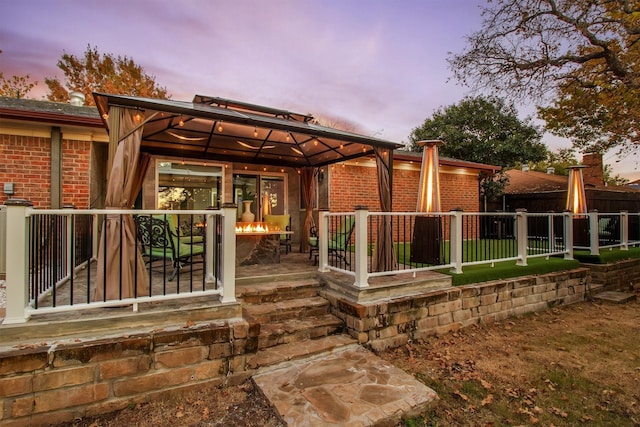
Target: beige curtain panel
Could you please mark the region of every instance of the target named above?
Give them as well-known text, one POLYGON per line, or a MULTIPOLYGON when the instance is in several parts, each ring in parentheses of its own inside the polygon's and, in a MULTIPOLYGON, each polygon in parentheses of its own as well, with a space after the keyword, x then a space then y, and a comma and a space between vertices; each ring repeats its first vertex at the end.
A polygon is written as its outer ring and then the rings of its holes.
MULTIPOLYGON (((374 262, 377 271, 387 271, 397 269, 397 262, 393 245, 393 240, 391 222, 391 217, 384 216, 379 219, 377 241, 374 262)), ((389 149, 374 147, 378 178, 378 187, 380 206, 382 212, 392 212, 391 171, 393 151, 389 149)))
MULTIPOLYGON (((149 295, 149 287, 145 265, 140 252, 136 250, 135 224, 131 215, 107 215, 104 224, 100 238, 96 281, 95 300, 100 301, 121 299, 149 295)), ((110 144, 117 145, 112 159, 105 202, 106 209, 131 209, 140 190, 149 160, 148 156, 141 156, 140 149, 143 126, 135 123, 133 110, 116 107, 112 107, 109 112, 110 127, 110 144)))

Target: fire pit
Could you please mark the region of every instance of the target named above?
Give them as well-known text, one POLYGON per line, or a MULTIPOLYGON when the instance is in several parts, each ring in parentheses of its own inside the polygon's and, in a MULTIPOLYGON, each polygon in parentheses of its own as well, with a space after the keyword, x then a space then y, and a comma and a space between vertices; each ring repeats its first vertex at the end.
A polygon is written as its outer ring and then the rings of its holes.
POLYGON ((236 265, 274 264, 280 262, 280 235, 285 234, 290 234, 293 232, 280 230, 277 226, 259 222, 254 222, 248 223, 242 222, 238 222, 236 226, 236 265))

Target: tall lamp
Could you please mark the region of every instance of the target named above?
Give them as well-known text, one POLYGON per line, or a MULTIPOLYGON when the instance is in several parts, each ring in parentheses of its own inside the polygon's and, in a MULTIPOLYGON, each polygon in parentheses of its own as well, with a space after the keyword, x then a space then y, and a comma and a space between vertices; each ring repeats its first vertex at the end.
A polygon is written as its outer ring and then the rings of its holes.
POLYGON ((588 214, 582 169, 587 167, 583 165, 576 165, 570 167, 568 183, 566 210, 573 214, 574 246, 589 246, 589 225, 587 213, 588 214))
MULTIPOLYGON (((423 147, 423 151, 416 212, 436 213, 441 211, 439 179, 439 161, 438 146, 445 142, 439 140, 417 141, 418 146, 423 147)), ((416 216, 411 249, 411 262, 438 265, 441 259, 441 246, 442 234, 441 217, 433 215, 416 216)))

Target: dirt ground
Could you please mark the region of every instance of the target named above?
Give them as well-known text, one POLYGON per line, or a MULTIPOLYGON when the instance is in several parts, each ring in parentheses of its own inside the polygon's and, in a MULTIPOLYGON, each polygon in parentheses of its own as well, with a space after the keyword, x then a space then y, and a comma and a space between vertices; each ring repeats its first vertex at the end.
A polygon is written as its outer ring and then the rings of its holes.
MULTIPOLYGON (((570 426, 577 425, 600 426, 640 426, 640 302, 617 305, 587 302, 489 324, 477 325, 452 333, 384 352, 381 356, 418 378, 437 392, 440 400, 432 411, 420 417, 402 423, 406 426, 494 426, 511 425, 570 426)), ((90 427, 149 426, 281 426, 282 422, 251 382, 228 388, 206 387, 201 390, 140 405, 96 418, 79 420, 66 426, 90 427)))

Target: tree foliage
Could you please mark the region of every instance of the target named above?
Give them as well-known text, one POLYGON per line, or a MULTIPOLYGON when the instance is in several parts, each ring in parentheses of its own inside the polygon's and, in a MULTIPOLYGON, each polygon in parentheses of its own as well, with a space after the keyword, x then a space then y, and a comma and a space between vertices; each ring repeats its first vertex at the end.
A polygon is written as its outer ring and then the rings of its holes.
POLYGON ((14 75, 6 79, 1 71, 0 73, 0 96, 4 96, 16 98, 25 98, 29 91, 37 85, 37 82, 32 82, 29 75, 19 76, 14 75))
POLYGON ((561 148, 554 152, 549 150, 547 153, 547 157, 541 161, 528 163, 530 170, 542 172, 546 172, 549 167, 554 168, 554 175, 559 175, 568 176, 570 168, 571 167, 579 164, 574 150, 569 148, 561 148))
MULTIPOLYGON (((457 159, 499 166, 506 168, 528 161, 536 162, 545 158, 547 149, 541 141, 541 133, 528 119, 523 121, 518 117, 514 105, 506 105, 504 101, 493 97, 467 97, 457 104, 438 110, 419 127, 415 128, 409 136, 411 151, 420 151, 417 141, 440 139, 446 143, 439 148, 441 155, 457 159)), ((484 178, 482 187, 485 195, 492 197, 499 195, 507 182, 505 177, 501 172, 493 176, 484 178)))
MULTIPOLYGON (((16 75, 5 78, 3 73, 0 70, 0 96, 4 96, 16 98, 24 98, 28 93, 32 89, 37 85, 37 82, 32 82, 29 75, 20 76, 16 75)), ((0 49, 0 54, 3 52, 0 49)))
POLYGON ((154 98, 165 99, 169 97, 166 88, 157 85, 154 76, 147 75, 143 68, 135 63, 133 59, 126 56, 116 56, 112 54, 100 54, 97 48, 89 45, 83 56, 79 57, 67 53, 63 54, 57 65, 63 72, 65 77, 64 84, 59 81, 57 77, 46 78, 45 82, 49 89, 48 100, 66 103, 69 99, 69 91, 76 91, 84 93, 87 105, 95 105, 91 92, 101 92, 154 98))
POLYGON ((639 124, 640 106, 640 44, 640 2, 636 0, 494 0, 484 7, 482 28, 469 36, 466 50, 449 58, 450 66, 457 79, 480 90, 487 89, 504 94, 511 99, 532 99, 540 108, 541 117, 547 121, 548 129, 558 135, 571 138, 575 146, 583 151, 594 150, 602 151, 614 147, 628 149, 640 142, 639 124))

